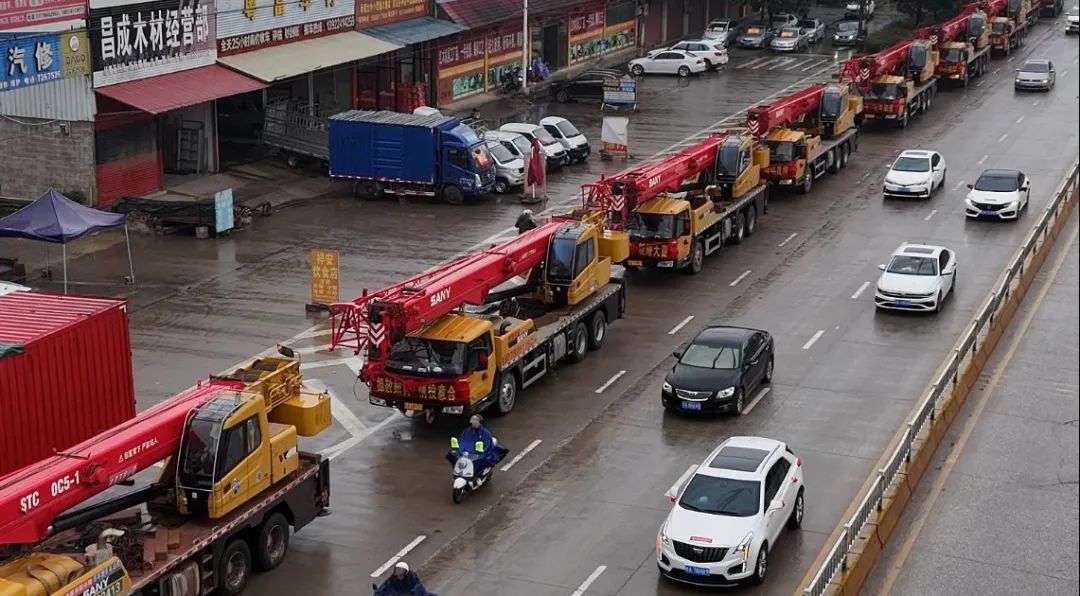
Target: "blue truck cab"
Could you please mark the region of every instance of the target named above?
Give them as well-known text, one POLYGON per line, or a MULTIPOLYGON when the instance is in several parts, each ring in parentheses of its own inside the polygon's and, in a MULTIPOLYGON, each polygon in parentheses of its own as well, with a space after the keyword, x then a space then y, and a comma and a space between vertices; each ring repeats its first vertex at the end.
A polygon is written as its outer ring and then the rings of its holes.
POLYGON ((396 112, 351 110, 329 117, 329 170, 332 177, 352 180, 355 195, 374 198, 385 194, 438 197, 450 204, 460 204, 468 197, 482 196, 493 187, 495 180, 495 165, 484 143, 473 130, 456 118, 433 114, 429 115, 405 114, 396 112))

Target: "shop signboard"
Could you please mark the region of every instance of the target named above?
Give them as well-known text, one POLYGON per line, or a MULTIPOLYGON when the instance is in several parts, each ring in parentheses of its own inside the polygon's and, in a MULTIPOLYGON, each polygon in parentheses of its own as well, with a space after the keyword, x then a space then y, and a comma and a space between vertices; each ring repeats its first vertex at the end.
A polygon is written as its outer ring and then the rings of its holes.
POLYGON ((602 121, 601 142, 602 144, 601 151, 603 155, 628 157, 628 125, 629 119, 626 117, 613 117, 605 116, 602 121))
POLYGON ((93 87, 101 87, 214 64, 216 60, 214 6, 213 0, 152 0, 154 1, 98 6, 91 2, 89 13, 89 39, 92 49, 93 87))
POLYGON ((38 27, 52 23, 84 19, 86 15, 86 0, 0 0, 0 31, 7 31, 21 28, 38 27))
POLYGON ((573 15, 569 19, 569 34, 568 38, 569 50, 569 62, 573 64, 585 61, 599 56, 604 39, 605 17, 604 8, 600 8, 573 15))
POLYGON ((609 53, 627 48, 634 47, 636 43, 637 25, 637 20, 631 20, 620 23, 612 24, 607 24, 604 32, 605 48, 605 52, 609 53))
POLYGON ((356 10, 356 24, 358 28, 374 28, 406 20, 424 17, 430 15, 429 0, 355 0, 356 10))
POLYGON ((618 78, 610 78, 605 80, 603 90, 602 109, 606 107, 631 106, 636 107, 637 103, 636 96, 636 79, 628 75, 618 78))
POLYGON ((520 29, 515 31, 511 29, 494 31, 488 34, 486 41, 487 71, 487 78, 488 92, 501 85, 502 76, 507 72, 520 65, 524 40, 524 37, 520 29))
POLYGON ((214 200, 215 204, 215 233, 218 234, 233 229, 235 224, 234 219, 234 203, 233 190, 231 188, 215 192, 214 200))
POLYGON ((13 90, 64 79, 84 77, 90 73, 90 54, 85 30, 60 33, 47 33, 12 35, 0 35, 0 56, 4 60, 0 70, 0 92, 13 90))
POLYGON ((486 37, 469 36, 442 44, 438 49, 438 101, 440 105, 483 92, 485 89, 486 37))
POLYGON ((227 56, 307 39, 311 39, 354 30, 356 23, 354 0, 217 0, 217 52, 219 56, 227 56))

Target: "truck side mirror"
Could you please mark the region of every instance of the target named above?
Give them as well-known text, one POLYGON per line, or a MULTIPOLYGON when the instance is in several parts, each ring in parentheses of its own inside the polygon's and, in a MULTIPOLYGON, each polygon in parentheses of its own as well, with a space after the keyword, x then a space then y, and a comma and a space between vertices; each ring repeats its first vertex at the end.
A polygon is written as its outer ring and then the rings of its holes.
POLYGON ((480 369, 486 370, 488 366, 489 360, 489 356, 487 352, 479 352, 477 361, 479 370, 480 369))

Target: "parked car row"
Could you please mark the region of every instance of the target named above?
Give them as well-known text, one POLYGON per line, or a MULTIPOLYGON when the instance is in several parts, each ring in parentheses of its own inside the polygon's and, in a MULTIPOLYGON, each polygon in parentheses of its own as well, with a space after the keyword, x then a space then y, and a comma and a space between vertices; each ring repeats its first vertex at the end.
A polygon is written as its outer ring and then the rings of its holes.
POLYGON ((495 193, 506 193, 526 183, 526 170, 530 161, 534 140, 538 142, 544 154, 546 169, 550 171, 575 163, 584 163, 591 154, 591 148, 584 134, 565 118, 556 116, 542 118, 538 124, 524 123, 508 123, 495 130, 488 130, 483 133, 483 138, 496 167, 495 193))

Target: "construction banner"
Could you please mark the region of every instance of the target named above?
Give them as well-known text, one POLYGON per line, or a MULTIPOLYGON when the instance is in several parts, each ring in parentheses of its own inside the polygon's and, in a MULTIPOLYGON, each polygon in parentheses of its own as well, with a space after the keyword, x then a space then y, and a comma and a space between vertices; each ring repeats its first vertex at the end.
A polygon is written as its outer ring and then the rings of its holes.
POLYGON ((602 124, 602 134, 601 139, 602 145, 601 152, 604 157, 622 156, 626 158, 629 154, 628 147, 628 117, 610 117, 604 116, 602 124))
POLYGON ((313 305, 329 305, 339 301, 339 255, 337 251, 324 249, 311 249, 311 299, 313 305))

